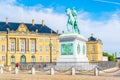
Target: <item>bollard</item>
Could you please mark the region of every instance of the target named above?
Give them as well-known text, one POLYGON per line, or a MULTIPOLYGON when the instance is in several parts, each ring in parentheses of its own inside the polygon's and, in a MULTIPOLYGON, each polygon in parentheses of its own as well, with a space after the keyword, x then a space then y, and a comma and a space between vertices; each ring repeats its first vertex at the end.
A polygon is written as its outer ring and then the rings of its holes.
POLYGON ((75 75, 75 69, 76 68, 72 67, 72 71, 71 74, 74 75, 75 75))
POLYGON ((54 68, 51 68, 50 71, 50 75, 54 75, 54 68))
POLYGON ((0 72, 2 75, 3 71, 3 67, 0 67, 0 72))
POLYGON ((11 71, 11 67, 9 65, 8 70, 10 73, 11 71))
POLYGON ((95 67, 94 70, 94 74, 95 76, 99 76, 99 72, 98 67, 95 67))
POLYGON ((18 67, 16 67, 15 70, 15 74, 18 74, 18 67))
POLYGON ((35 74, 35 68, 33 66, 31 72, 33 74, 35 74))

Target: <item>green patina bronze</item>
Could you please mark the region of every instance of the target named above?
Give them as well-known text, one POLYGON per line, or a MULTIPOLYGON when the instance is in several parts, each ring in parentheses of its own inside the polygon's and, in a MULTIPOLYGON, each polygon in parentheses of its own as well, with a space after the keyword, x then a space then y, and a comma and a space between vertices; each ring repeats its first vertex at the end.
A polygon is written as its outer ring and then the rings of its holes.
POLYGON ((83 44, 83 54, 85 54, 85 46, 83 44))
POLYGON ((80 54, 80 44, 78 44, 77 47, 77 53, 80 54))
POLYGON ((66 44, 61 44, 61 55, 73 55, 73 43, 68 43, 66 44))
POLYGON ((68 8, 67 10, 66 8, 66 12, 68 16, 67 27, 68 32, 70 32, 70 30, 68 26, 71 25, 72 27, 72 32, 74 32, 80 34, 80 30, 79 30, 78 26, 77 13, 74 7, 73 6, 72 10, 68 8))

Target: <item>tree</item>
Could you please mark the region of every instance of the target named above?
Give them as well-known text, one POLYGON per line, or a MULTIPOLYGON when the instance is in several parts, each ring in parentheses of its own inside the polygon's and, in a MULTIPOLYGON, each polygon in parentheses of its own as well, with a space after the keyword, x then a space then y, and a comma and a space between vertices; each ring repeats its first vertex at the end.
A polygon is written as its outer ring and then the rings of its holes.
POLYGON ((108 57, 108 61, 116 61, 116 59, 115 54, 112 54, 112 55, 106 52, 103 52, 103 56, 107 56, 108 57))

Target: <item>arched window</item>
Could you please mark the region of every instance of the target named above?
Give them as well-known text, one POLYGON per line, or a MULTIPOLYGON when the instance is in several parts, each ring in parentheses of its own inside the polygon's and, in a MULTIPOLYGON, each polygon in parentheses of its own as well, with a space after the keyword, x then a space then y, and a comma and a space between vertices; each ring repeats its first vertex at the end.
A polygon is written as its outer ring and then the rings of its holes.
POLYGON ((31 62, 35 62, 35 56, 31 56, 31 62))
POLYGON ((26 57, 27 56, 23 55, 22 54, 21 59, 20 61, 25 63, 26 61, 26 57))
POLYGON ((12 55, 11 58, 11 64, 15 64, 15 56, 12 55))

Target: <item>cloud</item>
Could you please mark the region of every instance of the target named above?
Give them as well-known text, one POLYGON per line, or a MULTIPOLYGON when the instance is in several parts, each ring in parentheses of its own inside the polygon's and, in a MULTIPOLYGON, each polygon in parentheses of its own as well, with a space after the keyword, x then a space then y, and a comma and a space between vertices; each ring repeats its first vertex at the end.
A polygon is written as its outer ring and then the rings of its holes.
POLYGON ((118 5, 120 5, 120 3, 118 2, 105 0, 93 0, 95 1, 107 3, 118 5))
MULTIPOLYGON (((5 21, 5 18, 8 17, 9 21, 12 22, 20 22, 31 23, 32 19, 34 19, 36 24, 41 24, 42 18, 45 22, 45 24, 51 28, 56 31, 58 29, 61 33, 63 29, 65 32, 66 30, 67 17, 66 14, 62 13, 55 12, 53 8, 46 8, 41 5, 41 4, 34 6, 31 7, 25 6, 21 4, 17 5, 18 3, 14 0, 11 1, 13 2, 9 2, 9 0, 3 1, 4 0, 0 1, 0 5, 3 7, 0 7, 0 21, 5 21)), ((91 36, 89 35, 93 32, 96 38, 100 38, 103 42, 104 48, 105 51, 112 52, 119 51, 120 49, 120 36, 119 38, 120 30, 120 12, 119 10, 112 13, 113 14, 106 14, 111 16, 109 19, 99 21, 91 19, 91 17, 90 19, 91 13, 87 12, 80 10, 82 11, 78 11, 78 17, 80 28, 79 26, 82 35, 83 35, 87 38, 91 36)), ((102 17, 104 17, 107 15, 105 14, 103 14, 102 17)))

